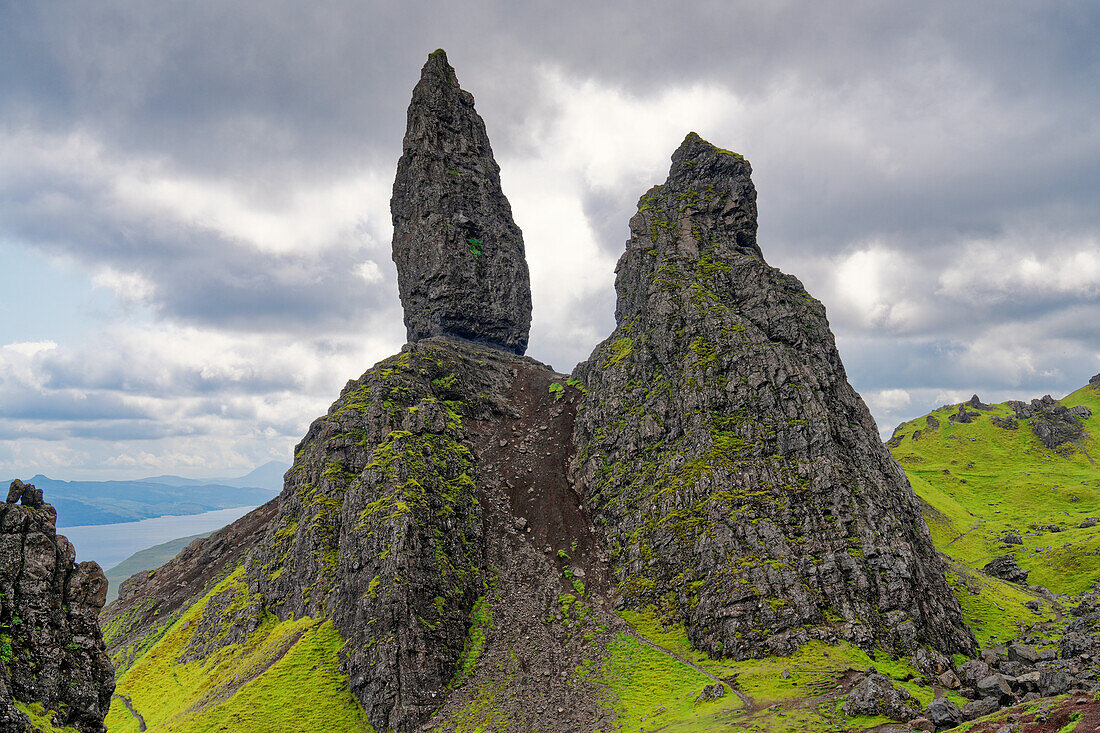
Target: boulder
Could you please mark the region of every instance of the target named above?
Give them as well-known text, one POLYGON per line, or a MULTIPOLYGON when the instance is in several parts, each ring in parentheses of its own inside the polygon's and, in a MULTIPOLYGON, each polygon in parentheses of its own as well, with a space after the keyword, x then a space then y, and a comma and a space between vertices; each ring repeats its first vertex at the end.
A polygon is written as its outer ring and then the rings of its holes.
POLYGON ((1025 585, 1027 581, 1028 572, 1019 566, 1014 555, 1010 554, 995 558, 988 563, 983 568, 983 572, 990 576, 995 577, 1015 583, 1025 585))
POLYGON ((961 712, 964 719, 968 721, 990 714, 1000 709, 1001 705, 998 699, 993 697, 987 697, 971 701, 967 703, 962 707, 961 712))
POLYGON ((867 676, 853 687, 842 707, 845 714, 851 716, 863 715, 868 716, 882 716, 901 721, 907 721, 920 714, 920 705, 905 689, 895 687, 888 676, 875 672, 867 676))
POLYGON ((965 720, 962 712, 955 704, 945 697, 940 697, 933 700, 928 707, 927 716, 930 721, 934 724, 936 728, 948 728, 960 725, 965 720))

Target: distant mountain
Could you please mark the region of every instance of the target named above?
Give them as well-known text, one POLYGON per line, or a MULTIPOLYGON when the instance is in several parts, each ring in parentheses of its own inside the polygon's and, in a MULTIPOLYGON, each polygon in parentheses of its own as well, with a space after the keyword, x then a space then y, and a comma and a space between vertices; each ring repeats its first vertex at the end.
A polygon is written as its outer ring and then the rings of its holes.
POLYGON ((46 500, 56 508, 58 513, 57 527, 120 523, 168 515, 188 515, 243 506, 257 506, 270 500, 277 490, 268 479, 278 468, 278 464, 266 464, 247 476, 222 482, 180 479, 189 483, 173 485, 164 478, 124 481, 59 481, 40 474, 24 480, 43 490, 46 500), (248 485, 263 482, 266 486, 248 485))
POLYGON ((235 478, 191 479, 173 475, 164 475, 142 479, 142 481, 177 486, 219 485, 235 487, 251 487, 268 489, 272 491, 281 491, 283 484, 283 474, 290 468, 289 464, 276 461, 271 461, 260 466, 244 476, 235 478))

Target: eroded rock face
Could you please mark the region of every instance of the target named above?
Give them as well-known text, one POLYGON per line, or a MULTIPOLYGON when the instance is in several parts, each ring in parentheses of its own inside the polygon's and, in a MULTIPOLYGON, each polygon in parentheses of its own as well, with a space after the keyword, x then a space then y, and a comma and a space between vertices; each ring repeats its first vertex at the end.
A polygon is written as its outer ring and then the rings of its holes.
POLYGON ((443 50, 431 53, 414 90, 391 202, 394 229, 393 252, 409 341, 446 334, 489 343, 522 355, 526 349, 531 318, 530 284, 521 231, 513 220, 510 206, 501 189, 499 174, 482 118, 475 112, 473 97, 461 88, 443 50))
POLYGON ((966 629, 910 485, 881 442, 867 407, 848 383, 822 305, 807 294, 799 281, 765 264, 756 241, 756 196, 747 160, 715 147, 692 133, 675 153, 667 182, 643 194, 617 274, 617 329, 574 373, 588 390, 577 416, 578 474, 590 513, 610 543, 621 602, 632 609, 655 605, 668 620, 683 621, 693 644, 711 654, 740 657, 788 653, 809 638, 844 639, 908 654, 923 644, 941 653, 973 651, 976 642, 966 629))
POLYGON ((107 580, 95 562, 75 563, 76 551, 66 538, 55 533, 56 511, 44 501, 40 490, 16 480, 10 486, 7 503, 0 504, 0 691, 0 730, 32 730, 26 717, 14 707, 13 700, 26 704, 39 703, 54 714, 56 723, 89 733, 107 730, 103 724, 114 688, 114 673, 105 651, 97 617, 106 598, 107 580))
POLYGON ((1009 401, 1007 404, 1014 408, 1016 420, 1029 420, 1032 431, 1044 446, 1050 449, 1056 449, 1067 443, 1077 443, 1085 437, 1085 431, 1081 420, 1091 417, 1091 411, 1083 407, 1069 408, 1046 394, 1042 399, 1034 399, 1028 404, 1021 401, 1009 401))

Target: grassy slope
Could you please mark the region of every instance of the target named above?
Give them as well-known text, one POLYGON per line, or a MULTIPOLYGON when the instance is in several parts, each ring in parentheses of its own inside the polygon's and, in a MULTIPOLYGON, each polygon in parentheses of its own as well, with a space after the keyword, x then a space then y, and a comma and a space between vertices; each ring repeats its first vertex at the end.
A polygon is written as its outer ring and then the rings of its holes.
POLYGON ((346 676, 339 669, 338 653, 344 642, 329 622, 322 623, 309 618, 283 621, 268 616, 245 644, 228 645, 201 662, 178 662, 210 597, 232 587, 246 604, 248 592, 239 569, 181 616, 162 637, 119 679, 115 698, 106 721, 110 732, 139 731, 138 724, 117 695, 127 696, 151 730, 193 733, 212 730, 255 731, 371 731, 359 706, 349 692, 346 676))
MULTIPOLYGON (((930 413, 941 423, 938 431, 927 431, 925 416, 901 425, 896 435, 902 437, 892 451, 907 473, 917 494, 927 503, 926 516, 936 545, 962 567, 979 568, 994 557, 1014 551, 1020 566, 1030 571, 1029 581, 1059 593, 1073 594, 1089 588, 1100 576, 1100 526, 1084 529, 1078 527, 1086 517, 1100 517, 1100 466, 1093 462, 1100 458, 1100 443, 1092 436, 1082 446, 1058 452, 1046 449, 1034 436, 1026 421, 1015 431, 993 426, 990 416, 1010 417, 1013 411, 1006 405, 995 405, 993 412, 984 412, 971 424, 952 424, 947 419, 957 408, 942 409, 930 413), (1025 543, 1021 546, 1005 546, 998 540, 1009 530, 1017 530, 1025 543), (1045 527, 1054 524, 1066 531, 1052 532, 1045 527), (918 441, 911 438, 918 429, 922 433, 918 441)), ((1068 406, 1087 405, 1095 413, 1086 423, 1086 430, 1100 435, 1100 391, 1084 388, 1062 400, 1068 406)))

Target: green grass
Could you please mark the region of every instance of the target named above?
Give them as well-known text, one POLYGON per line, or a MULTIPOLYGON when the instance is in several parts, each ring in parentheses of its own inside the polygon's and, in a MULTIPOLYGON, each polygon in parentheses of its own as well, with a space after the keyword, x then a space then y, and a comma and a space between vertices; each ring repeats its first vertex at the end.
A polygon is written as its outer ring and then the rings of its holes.
MULTIPOLYGON (((226 645, 203 660, 179 663, 211 597, 230 588, 247 598, 242 569, 238 569, 188 610, 168 630, 118 681, 117 692, 127 696, 152 730, 186 733, 215 730, 252 731, 372 731, 361 709, 349 691, 346 675, 340 671, 338 654, 344 642, 330 622, 321 622, 307 617, 282 621, 268 614, 244 644, 226 645)), ((117 697, 106 718, 110 732, 138 731, 137 722, 117 697)))
POLYGON ((964 617, 982 647, 1010 641, 1024 634, 1030 625, 1054 623, 1057 617, 1049 601, 1024 590, 1016 585, 956 566, 946 577, 960 603, 964 617), (1041 611, 1038 615, 1023 604, 1029 601, 1039 602, 1041 611))
POLYGON ((45 733, 79 733, 76 728, 68 727, 58 727, 52 724, 52 720, 53 712, 46 710, 42 703, 25 704, 18 701, 14 701, 15 707, 25 715, 26 715, 33 729, 45 733))
MULTIPOLYGON (((1100 467, 1094 462, 1100 455, 1095 437, 1088 438, 1080 447, 1064 446, 1055 451, 1046 448, 1034 436, 1027 421, 1021 421, 1016 431, 993 426, 990 416, 1011 417, 1013 410, 1003 403, 968 424, 951 424, 948 419, 956 407, 931 412, 941 425, 937 431, 927 431, 925 416, 903 424, 899 429, 900 442, 891 449, 910 479, 916 494, 926 503, 926 517, 936 546, 963 567, 980 568, 996 556, 1014 552, 1020 565, 1030 572, 1029 581, 1059 593, 1073 594, 1088 588, 1100 577, 1100 526, 1082 529, 1079 525, 1088 517, 1100 517, 1100 467), (1009 529, 1018 531, 1024 543, 1020 546, 1005 546, 999 541, 1009 529), (1054 524, 1065 531, 1051 532, 1045 528, 1054 524), (922 431, 919 440, 912 439, 916 430, 922 431)), ((1084 423, 1087 432, 1100 433, 1100 391, 1084 388, 1061 400, 1068 406, 1086 405, 1096 414, 1084 423)))
MULTIPOLYGON (((874 667, 889 676, 926 706, 933 698, 933 690, 908 681, 919 674, 905 659, 894 660, 882 653, 871 655, 847 643, 832 646, 816 640, 805 645, 791 656, 738 661, 713 659, 692 648, 682 625, 663 626, 653 613, 621 612, 620 616, 641 636, 673 653, 672 657, 647 645, 628 633, 619 633, 607 649, 608 653, 600 668, 600 681, 608 688, 607 704, 619 714, 617 731, 675 731, 691 733, 722 729, 781 733, 810 730, 825 731, 862 730, 889 722, 886 718, 847 717, 839 710, 842 698, 839 687, 846 672, 874 667), (694 702, 704 686, 714 683, 710 676, 675 658, 681 658, 719 679, 736 679, 739 689, 751 697, 756 709, 752 711, 732 692, 714 702, 694 702)), ((958 704, 966 702, 950 693, 958 704)))

